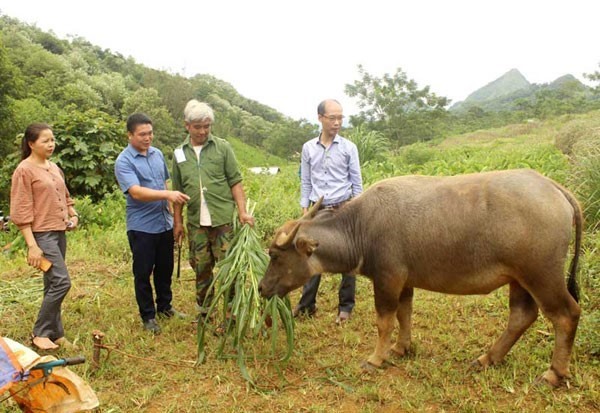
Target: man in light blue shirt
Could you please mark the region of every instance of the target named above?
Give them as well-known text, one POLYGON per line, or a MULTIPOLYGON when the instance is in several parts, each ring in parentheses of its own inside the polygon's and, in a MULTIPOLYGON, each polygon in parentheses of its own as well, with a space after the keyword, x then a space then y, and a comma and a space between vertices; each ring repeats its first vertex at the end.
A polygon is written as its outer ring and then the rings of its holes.
POLYGON ((190 197, 178 191, 167 190, 166 184, 169 174, 162 152, 158 149, 151 146, 153 138, 153 125, 149 117, 141 113, 136 113, 127 118, 127 127, 129 144, 119 155, 115 164, 115 174, 120 187, 127 199, 126 211, 127 233, 133 259, 134 288, 139 312, 145 329, 155 334, 160 333, 160 327, 155 319, 157 315, 166 318, 183 315, 172 307, 171 279, 174 265, 173 254, 174 239, 173 230, 173 217, 170 211, 169 202, 176 204, 185 204, 190 197), (156 295, 156 307, 150 280, 152 274, 156 295))
MULTIPOLYGON (((339 102, 335 100, 325 100, 318 105, 318 117, 322 127, 321 135, 303 144, 301 166, 301 196, 300 205, 305 215, 310 206, 323 196, 322 208, 338 208, 353 197, 362 193, 362 180, 358 152, 356 145, 350 141, 338 135, 343 122, 343 111, 339 102)), ((337 324, 341 323, 349 319, 355 303, 355 277, 347 274, 342 274, 342 280, 339 291, 339 302, 337 324)), ((316 312, 316 297, 321 277, 319 273, 310 279, 304 286, 302 296, 294 311, 295 316, 302 314, 310 316, 316 312)))

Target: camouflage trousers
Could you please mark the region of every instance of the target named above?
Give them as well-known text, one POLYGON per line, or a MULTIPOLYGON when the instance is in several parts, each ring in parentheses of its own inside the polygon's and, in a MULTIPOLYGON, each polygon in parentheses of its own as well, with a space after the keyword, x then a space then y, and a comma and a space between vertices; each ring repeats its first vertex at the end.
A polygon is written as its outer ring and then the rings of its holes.
POLYGON ((189 255, 190 266, 194 269, 196 276, 196 300, 200 313, 205 313, 209 310, 205 306, 205 302, 210 303, 214 292, 208 290, 213 280, 213 271, 216 262, 223 258, 226 253, 233 235, 233 230, 231 225, 228 224, 217 227, 207 227, 193 228, 188 225, 189 255))

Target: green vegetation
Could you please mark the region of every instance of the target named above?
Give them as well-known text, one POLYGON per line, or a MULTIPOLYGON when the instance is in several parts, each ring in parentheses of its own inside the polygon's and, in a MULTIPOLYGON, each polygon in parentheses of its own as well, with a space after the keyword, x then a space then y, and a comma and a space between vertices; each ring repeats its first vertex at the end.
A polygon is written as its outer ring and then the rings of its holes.
MULTIPOLYGON (((95 372, 90 363, 72 368, 92 385, 101 400, 101 412, 157 411, 190 412, 207 411, 361 411, 524 411, 591 412, 600 409, 600 336, 597 325, 600 320, 600 272, 598 218, 588 214, 579 278, 583 312, 576 339, 569 388, 554 390, 532 386, 536 377, 547 368, 552 342, 552 326, 541 316, 511 351, 502 365, 477 374, 466 369, 501 333, 507 322, 507 291, 506 287, 486 296, 453 296, 416 291, 414 310, 414 342, 411 355, 376 373, 364 374, 359 365, 370 353, 376 336, 372 287, 366 278, 358 277, 357 303, 352 319, 343 327, 335 326, 338 276, 325 276, 319 293, 319 312, 315 318, 296 322, 294 351, 288 363, 261 356, 272 351, 270 340, 247 338, 245 366, 257 387, 249 386, 241 374, 237 358, 217 358, 220 338, 207 333, 204 344, 207 356, 202 366, 194 367, 197 356, 196 325, 191 319, 163 322, 163 334, 155 338, 143 331, 136 312, 130 268, 131 264, 124 227, 124 203, 117 192, 95 204, 88 198, 78 199, 78 207, 84 218, 81 230, 69 235, 69 266, 74 284, 63 307, 68 335, 83 347, 82 353, 91 359, 92 347, 91 331, 99 328, 106 336, 101 367, 95 372)), ((414 173, 454 174, 472 171, 530 166, 564 183, 576 192, 586 211, 597 202, 595 190, 580 181, 597 171, 594 152, 588 159, 586 147, 600 146, 598 131, 600 112, 585 115, 559 118, 546 122, 526 123, 451 137, 443 141, 413 144, 365 166, 364 173, 367 184, 386 176, 414 173), (580 131, 568 158, 553 144, 556 138, 559 144, 574 130, 580 131)), ((26 266, 22 250, 13 247, 0 257, 0 319, 2 334, 25 343, 40 303, 42 288, 40 274, 26 266)), ((258 233, 265 248, 276 228, 288 219, 299 217, 297 164, 289 163, 275 176, 246 174, 245 181, 249 198, 259 200, 255 213, 258 233)), ((194 274, 186 264, 180 280, 174 283, 175 305, 185 313, 194 314, 194 274)), ((3 245, 16 237, 14 232, 1 235, 3 245)), ((289 296, 293 304, 299 299, 299 289, 289 296)), ((5 401, 0 412, 14 411, 5 401)), ((278 349, 285 347, 283 334, 278 349)), ((208 328, 217 327, 217 319, 208 328)))
MULTIPOLYGON (((346 92, 349 96, 358 98, 361 113, 351 117, 352 125, 361 125, 365 123, 366 130, 379 131, 396 146, 438 139, 450 135, 518 123, 528 120, 549 119, 560 115, 583 113, 600 108, 600 99, 599 88, 592 89, 584 85, 571 75, 566 75, 549 84, 538 85, 529 83, 515 68, 498 79, 474 92, 463 102, 459 102, 446 109, 451 102, 444 97, 438 96, 427 87, 421 88, 399 68, 393 75, 385 74, 380 78, 373 76, 359 66, 360 80, 346 86, 346 92)), ((597 82, 600 77, 597 72, 586 76, 593 82, 597 82)))
POLYGON ((155 145, 170 158, 173 148, 181 142, 186 134, 183 124, 183 108, 189 99, 195 98, 210 104, 215 111, 216 119, 213 131, 217 136, 227 139, 234 137, 247 144, 281 157, 287 158, 298 152, 306 137, 318 134, 316 126, 303 120, 297 121, 286 117, 269 107, 242 96, 229 84, 209 75, 199 74, 191 78, 148 68, 117 53, 102 49, 79 37, 63 40, 10 17, 0 15, 0 158, 9 157, 9 162, 3 164, 0 173, 0 206, 8 196, 10 173, 18 159, 19 136, 31 122, 45 122, 54 126, 57 143, 56 159, 68 177, 74 178, 74 193, 80 196, 89 195, 97 201, 115 188, 112 170, 113 152, 126 144, 125 118, 136 111, 146 112, 154 121, 155 145))
POLYGON ((361 79, 350 85, 346 85, 345 91, 351 97, 357 97, 361 111, 359 115, 351 117, 351 122, 355 125, 365 125, 368 129, 378 131, 397 145, 409 144, 417 141, 430 140, 436 137, 445 130, 448 113, 445 108, 450 102, 447 98, 439 96, 430 91, 429 85, 420 89, 415 81, 408 78, 406 74, 400 68, 392 75, 386 74, 381 78, 375 77, 365 71, 360 65, 358 68, 361 79))
MULTIPOLYGON (((30 122, 39 121, 53 124, 58 145, 55 158, 73 183, 74 194, 99 200, 115 188, 111 170, 112 154, 125 144, 124 120, 133 112, 143 111, 154 120, 155 144, 168 157, 185 136, 182 115, 184 104, 192 97, 208 103, 215 109, 216 121, 212 131, 219 137, 236 140, 283 159, 296 159, 306 139, 318 135, 318 127, 305 119, 293 120, 271 108, 239 94, 232 85, 207 74, 198 74, 190 78, 145 67, 131 58, 98 47, 79 37, 64 39, 0 14, 0 157, 9 159, 0 168, 0 205, 7 200, 10 174, 17 160, 19 136, 30 122), (99 166, 98 159, 108 161, 99 166)), ((563 114, 583 113, 600 107, 600 87, 588 88, 572 76, 566 75, 547 85, 532 85, 515 70, 475 92, 464 103, 461 110, 449 110, 450 100, 431 91, 429 86, 421 87, 399 67, 394 73, 376 77, 358 66, 359 80, 345 87, 347 95, 357 98, 361 112, 351 118, 352 129, 343 133, 354 135, 356 141, 371 140, 396 148, 417 142, 435 141, 451 135, 517 123, 530 119, 546 120, 563 114)), ((591 82, 598 82, 598 71, 587 75, 591 82)), ((370 158, 380 149, 370 144, 374 153, 361 152, 370 158)), ((267 166, 255 160, 246 165, 267 166)))
MULTIPOLYGON (((274 297, 263 301, 258 290, 258 285, 267 267, 269 259, 255 230, 248 225, 240 227, 234 223, 234 235, 224 259, 218 263, 213 281, 210 288, 215 294, 206 298, 203 307, 208 309, 207 314, 198 320, 198 364, 204 363, 207 357, 206 344, 206 332, 212 328, 211 323, 213 318, 217 318, 218 326, 216 331, 220 337, 220 341, 215 354, 220 359, 235 358, 244 378, 256 388, 257 384, 248 372, 246 362, 249 357, 262 358, 270 357, 285 362, 289 360, 292 354, 294 342, 294 322, 289 298, 274 297), (271 347, 268 353, 260 353, 256 342, 270 336, 271 347), (286 352, 279 351, 279 331, 280 327, 285 334, 286 352), (253 357, 248 351, 252 345, 253 357), (223 309, 217 315, 217 310, 219 306, 223 309)), ((250 214, 253 214, 254 205, 248 208, 250 214)))

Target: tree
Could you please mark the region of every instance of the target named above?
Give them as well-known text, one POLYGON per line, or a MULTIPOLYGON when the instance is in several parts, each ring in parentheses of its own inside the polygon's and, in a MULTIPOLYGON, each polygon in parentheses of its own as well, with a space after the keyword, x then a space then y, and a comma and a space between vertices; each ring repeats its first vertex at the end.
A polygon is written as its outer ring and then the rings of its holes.
POLYGON ((128 94, 125 80, 122 75, 116 72, 106 74, 108 73, 90 76, 91 87, 95 90, 102 96, 104 110, 109 113, 115 115, 119 115, 125 99, 128 94))
POLYGON ((11 132, 12 116, 13 112, 10 104, 13 98, 17 93, 18 77, 18 72, 10 60, 6 49, 3 42, 3 39, 0 35, 0 157, 3 158, 12 151, 12 140, 15 136, 11 132))
POLYGON ((52 31, 48 33, 40 31, 36 33, 35 42, 40 44, 45 49, 53 54, 62 55, 69 46, 68 42, 64 40, 60 40, 56 37, 52 31))
POLYGON ((143 87, 156 89, 160 96, 163 104, 168 110, 173 118, 183 122, 183 111, 186 104, 193 96, 193 89, 190 80, 178 75, 172 75, 164 71, 153 70, 151 69, 145 71, 142 81, 143 87))
POLYGON ((318 127, 304 120, 298 121, 285 121, 279 122, 272 127, 268 136, 263 143, 264 147, 268 152, 284 158, 290 159, 295 155, 300 153, 304 142, 318 135, 318 127))
POLYGON ((89 195, 93 201, 98 201, 116 189, 116 182, 114 176, 114 163, 121 150, 126 146, 125 127, 122 122, 117 121, 106 113, 96 110, 81 112, 69 106, 65 111, 60 114, 53 126, 57 148, 53 160, 63 169, 66 182, 73 196, 80 196, 89 195))
POLYGON ((72 82, 64 84, 62 87, 58 88, 60 102, 64 105, 72 104, 79 108, 79 110, 85 110, 103 107, 103 100, 101 95, 88 84, 90 83, 79 79, 72 82))
POLYGON ((595 87, 595 92, 599 94, 600 94, 600 70, 599 72, 598 70, 593 73, 589 74, 585 72, 584 77, 585 77, 591 81, 597 83, 595 87))
MULTIPOLYGON (((0 168, 10 178, 5 156, 18 152, 15 138, 32 121, 42 121, 58 127, 58 131, 69 138, 56 154, 65 157, 66 167, 81 172, 73 176, 83 192, 87 187, 76 180, 84 180, 90 191, 103 192, 102 185, 84 173, 85 167, 94 164, 89 158, 87 136, 95 136, 100 124, 109 122, 108 116, 112 116, 112 124, 119 124, 133 112, 144 112, 152 118, 155 132, 154 144, 161 149, 167 158, 172 156, 172 148, 181 143, 186 134, 183 123, 183 109, 188 100, 192 98, 207 102, 214 108, 216 119, 213 129, 215 135, 224 138, 237 137, 253 146, 274 148, 277 153, 288 156, 297 152, 305 140, 316 134, 313 127, 294 122, 272 108, 240 95, 232 85, 211 75, 199 74, 189 78, 145 67, 133 59, 101 48, 78 36, 67 36, 67 40, 58 39, 52 32, 46 33, 35 27, 4 16, 0 16, 0 156, 4 160, 0 168), (97 125, 91 117, 98 113, 97 125), (73 114, 74 118, 70 121, 67 114, 73 114)), ((123 129, 113 131, 123 137, 127 132, 123 129)), ((103 147, 99 152, 105 155, 103 147)))
POLYGON ((400 144, 408 144, 413 142, 433 139, 440 131, 447 114, 445 108, 450 102, 447 98, 431 93, 428 86, 420 89, 415 81, 408 79, 406 75, 399 67, 394 75, 385 74, 382 78, 376 78, 365 71, 363 67, 359 64, 358 69, 362 79, 345 86, 345 92, 351 97, 359 97, 358 105, 361 110, 359 115, 351 118, 352 125, 357 125, 368 122, 370 128, 381 131, 388 138, 400 144))
POLYGON ((183 140, 184 132, 183 125, 179 126, 171 116, 167 108, 163 105, 162 100, 158 92, 152 88, 140 88, 125 99, 122 112, 124 118, 136 112, 143 112, 152 119, 155 138, 154 144, 166 153, 176 146, 183 140))
POLYGON ((267 137, 270 126, 263 118, 245 113, 242 118, 243 122, 240 129, 239 138, 243 141, 254 146, 262 146, 263 140, 267 137))
MULTIPOLYGON (((11 100, 10 107, 12 112, 11 116, 12 120, 11 124, 6 129, 9 136, 13 138, 19 133, 23 133, 28 125, 34 122, 43 122, 52 124, 53 118, 51 111, 35 98, 27 98, 25 99, 11 100)), ((16 149, 18 146, 13 145, 11 151, 16 149)))

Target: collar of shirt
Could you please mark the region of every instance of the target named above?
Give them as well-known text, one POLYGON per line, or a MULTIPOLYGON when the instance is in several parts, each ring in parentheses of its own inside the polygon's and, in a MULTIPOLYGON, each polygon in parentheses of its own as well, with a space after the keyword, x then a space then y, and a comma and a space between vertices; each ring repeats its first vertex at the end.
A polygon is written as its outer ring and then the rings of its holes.
POLYGON ((153 146, 149 147, 146 155, 143 154, 137 150, 130 144, 129 143, 126 149, 128 152, 132 157, 143 156, 148 156, 153 154, 156 150, 153 146))
MULTIPOLYGON (((190 135, 188 134, 182 145, 182 147, 188 146, 193 149, 193 144, 192 146, 190 135)), ((210 133, 206 141, 203 145, 204 148, 208 143, 212 143, 213 141, 213 137, 210 133)))
MULTIPOLYGON (((335 143, 339 144, 340 142, 340 137, 337 133, 332 140, 332 145, 335 143)), ((322 132, 321 132, 318 137, 315 144, 325 147, 325 145, 321 143, 321 140, 322 132)))

